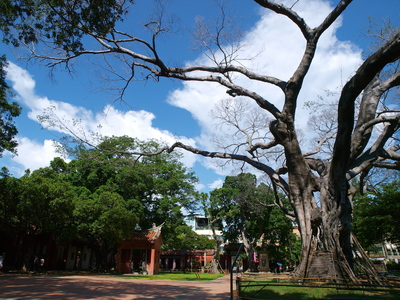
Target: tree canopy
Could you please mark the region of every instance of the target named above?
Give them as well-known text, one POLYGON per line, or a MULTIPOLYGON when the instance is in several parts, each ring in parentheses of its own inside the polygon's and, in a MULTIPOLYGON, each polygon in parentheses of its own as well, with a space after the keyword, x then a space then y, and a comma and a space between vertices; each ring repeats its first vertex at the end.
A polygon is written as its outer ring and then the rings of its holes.
MULTIPOLYGON (((263 183, 257 185, 257 180, 255 175, 247 173, 242 173, 236 176, 227 176, 222 187, 211 191, 208 211, 212 220, 216 220, 224 224, 222 232, 225 239, 231 243, 242 241, 250 261, 252 263, 253 252, 256 248, 260 249, 267 250, 271 258, 278 260, 285 258, 289 258, 291 254, 287 250, 295 240, 293 232, 293 224, 274 203, 274 198, 273 191, 263 183)), ((254 269, 254 265, 251 264, 250 268, 254 269)))
POLYGON ((87 34, 93 33, 97 35, 104 36, 108 34, 127 12, 125 5, 129 3, 133 3, 133 0, 79 1, 72 1, 68 2, 57 0, 38 0, 30 1, 8 0, 2 2, 0 6, 2 13, 0 17, 0 28, 4 35, 3 42, 7 43, 11 43, 15 46, 20 46, 22 44, 36 43, 40 41, 44 38, 53 40, 56 46, 60 47, 66 51, 72 53, 83 50, 82 38, 87 34))
POLYGON ((370 191, 362 195, 355 197, 354 204, 354 227, 355 233, 362 245, 367 248, 376 244, 387 242, 400 243, 400 181, 395 181, 390 184, 385 184, 379 187, 375 191, 370 191))
POLYGON ((17 102, 9 102, 8 99, 10 96, 10 88, 5 79, 6 75, 6 70, 7 63, 5 55, 0 56, 0 157, 2 157, 4 151, 7 150, 15 154, 17 150, 17 142, 15 138, 18 132, 14 122, 14 118, 19 116, 21 112, 21 108, 17 102))
POLYGON ((215 241, 214 240, 202 235, 200 235, 193 231, 192 228, 185 224, 180 225, 174 228, 174 235, 169 238, 163 245, 163 249, 168 250, 200 250, 213 249, 215 245, 215 241))

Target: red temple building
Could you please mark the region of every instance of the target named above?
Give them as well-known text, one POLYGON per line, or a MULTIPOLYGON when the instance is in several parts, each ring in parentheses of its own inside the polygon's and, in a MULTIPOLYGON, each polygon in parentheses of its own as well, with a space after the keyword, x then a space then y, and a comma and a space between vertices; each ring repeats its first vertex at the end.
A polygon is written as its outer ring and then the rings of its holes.
POLYGON ((159 273, 160 267, 160 255, 162 242, 161 229, 162 225, 146 230, 135 230, 132 234, 130 238, 123 241, 118 245, 117 262, 117 268, 119 272, 124 273, 142 272, 151 275, 159 273))

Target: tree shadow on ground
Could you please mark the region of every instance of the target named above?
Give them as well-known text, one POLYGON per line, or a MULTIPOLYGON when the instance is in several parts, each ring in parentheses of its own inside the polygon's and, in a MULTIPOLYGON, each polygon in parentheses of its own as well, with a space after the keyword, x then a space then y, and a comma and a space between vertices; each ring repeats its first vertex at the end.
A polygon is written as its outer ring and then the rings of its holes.
POLYGON ((27 298, 25 297, 52 299, 68 299, 72 300, 83 299, 133 299, 138 300, 151 298, 160 300, 181 298, 182 299, 226 299, 230 295, 225 292, 211 292, 206 285, 211 283, 201 282, 196 284, 193 282, 134 280, 91 277, 87 276, 83 277, 77 276, 53 277, 49 276, 3 276, 1 279, 0 292, 1 298, 27 298))

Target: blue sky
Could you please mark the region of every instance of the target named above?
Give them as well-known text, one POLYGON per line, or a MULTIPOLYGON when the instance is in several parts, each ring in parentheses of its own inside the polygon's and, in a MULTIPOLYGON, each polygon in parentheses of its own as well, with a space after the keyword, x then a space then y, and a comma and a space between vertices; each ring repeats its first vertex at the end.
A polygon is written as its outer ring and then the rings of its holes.
MULTIPOLYGON (((75 66, 76 72, 73 76, 59 68, 51 77, 48 68, 33 61, 18 60, 13 49, 0 44, 0 53, 6 54, 10 62, 9 72, 9 82, 14 88, 16 99, 23 107, 22 115, 15 120, 19 130, 18 139, 19 143, 18 156, 14 157, 7 152, 0 160, 1 166, 6 166, 14 176, 21 176, 26 168, 34 169, 47 166, 53 157, 58 156, 54 151, 52 140, 60 139, 65 133, 58 130, 43 130, 36 117, 50 106, 56 107, 58 116, 67 120, 80 119, 82 128, 87 131, 96 129, 98 124, 102 124, 101 134, 106 135, 130 135, 141 139, 158 138, 170 143, 179 140, 205 150, 217 150, 211 142, 216 126, 211 117, 210 112, 218 101, 226 97, 225 90, 214 85, 191 82, 185 83, 163 79, 159 82, 147 81, 132 82, 125 97, 126 103, 113 102, 114 96, 100 86, 108 88, 99 78, 99 74, 87 60, 78 60, 75 66)), ((301 95, 302 101, 315 100, 327 90, 336 90, 343 85, 362 61, 362 51, 368 47, 369 41, 361 37, 361 31, 368 26, 368 16, 378 19, 389 18, 399 27, 400 0, 355 0, 348 8, 341 19, 322 37, 314 64, 306 81, 301 95)), ((240 54, 245 58, 254 57, 248 67, 259 68, 261 73, 288 79, 297 65, 304 46, 301 35, 286 18, 270 14, 250 0, 232 0, 229 7, 243 31, 243 47, 240 54)), ((189 31, 193 26, 194 19, 199 16, 214 18, 217 10, 213 1, 198 1, 176 0, 170 2, 169 8, 179 19, 176 32, 167 36, 159 42, 160 52, 168 63, 179 65, 192 62, 205 63, 205 58, 198 52, 192 50, 189 31)), ((183 162, 195 171, 200 179, 199 190, 207 191, 221 184, 225 175, 235 174, 235 170, 229 167, 221 168, 209 160, 185 153, 183 162)), ((311 26, 316 26, 337 1, 301 0, 294 6, 311 26)), ((129 19, 128 29, 143 24, 150 13, 153 1, 137 0, 129 19)), ((280 108, 281 96, 275 89, 265 86, 253 85, 254 90, 261 90, 269 93, 272 101, 280 108)), ((299 108, 298 127, 306 129, 307 111, 299 108)), ((296 1, 281 1, 289 5, 296 1)))

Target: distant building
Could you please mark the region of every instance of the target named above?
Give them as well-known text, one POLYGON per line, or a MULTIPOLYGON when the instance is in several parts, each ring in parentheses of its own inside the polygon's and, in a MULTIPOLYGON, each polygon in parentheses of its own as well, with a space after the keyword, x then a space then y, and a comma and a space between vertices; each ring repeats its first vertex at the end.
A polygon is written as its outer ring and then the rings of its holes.
POLYGON ((211 226, 215 227, 214 228, 215 234, 218 240, 222 242, 223 242, 223 240, 221 228, 222 227, 220 222, 216 222, 212 225, 209 223, 211 223, 209 218, 201 215, 198 213, 192 213, 186 216, 185 217, 185 221, 187 225, 191 227, 193 231, 199 235, 205 236, 211 239, 213 238, 213 231, 211 226))

